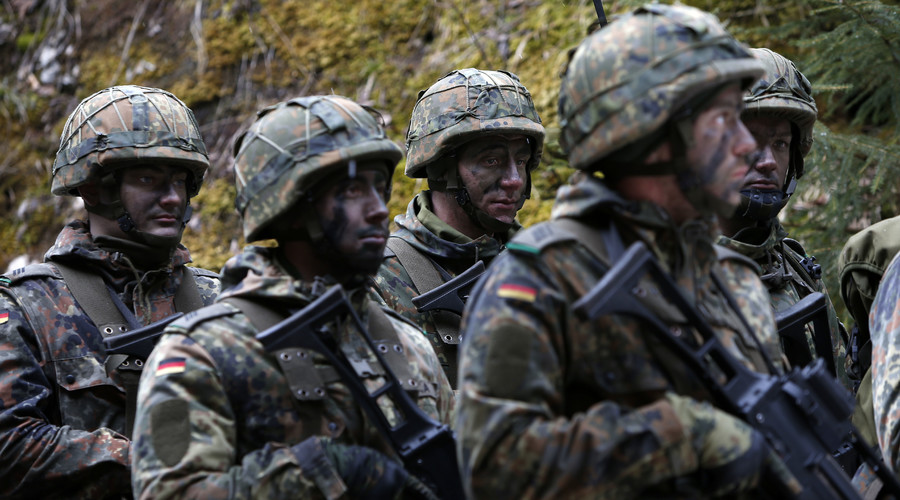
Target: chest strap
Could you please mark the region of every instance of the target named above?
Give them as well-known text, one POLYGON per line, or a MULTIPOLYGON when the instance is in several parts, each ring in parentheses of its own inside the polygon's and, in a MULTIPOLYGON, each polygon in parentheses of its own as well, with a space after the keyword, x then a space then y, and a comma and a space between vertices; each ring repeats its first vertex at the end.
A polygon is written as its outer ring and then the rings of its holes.
MULTIPOLYGON (((278 352, 275 357, 287 380, 295 398, 301 401, 313 401, 326 399, 326 384, 340 381, 341 377, 338 371, 330 365, 315 365, 312 355, 314 351, 310 349, 288 348, 278 352)), ((402 388, 413 393, 426 393, 432 388, 424 381, 412 378, 404 351, 405 347, 400 341, 396 331, 382 308, 372 301, 368 301, 368 329, 370 337, 387 365, 397 378, 402 388)), ((241 310, 258 332, 263 332, 287 318, 287 313, 261 304, 257 301, 236 297, 230 297, 222 300, 241 310)), ((373 366, 357 355, 345 352, 355 371, 362 378, 383 375, 385 371, 379 366, 373 366)))
MULTIPOLYGON (((420 295, 428 292, 442 285, 445 281, 440 274, 434 262, 416 249, 406 241, 397 237, 389 237, 387 246, 395 255, 401 264, 406 270, 420 295)), ((444 344, 455 345, 460 343, 459 329, 460 317, 448 311, 437 311, 430 311, 439 337, 444 344)), ((454 375, 456 372, 456 361, 455 356, 447 356, 452 366, 454 375)))
MULTIPOLYGON (((72 295, 90 319, 98 328, 103 338, 120 334, 142 326, 137 319, 99 274, 65 264, 54 262, 72 295)), ((107 374, 117 369, 126 393, 126 435, 131 436, 136 412, 138 385, 144 360, 128 361, 128 355, 122 354, 108 355, 104 363, 107 374)), ((182 272, 183 277, 175 294, 174 303, 177 311, 188 312, 202 307, 203 303, 191 270, 185 267, 182 272)))

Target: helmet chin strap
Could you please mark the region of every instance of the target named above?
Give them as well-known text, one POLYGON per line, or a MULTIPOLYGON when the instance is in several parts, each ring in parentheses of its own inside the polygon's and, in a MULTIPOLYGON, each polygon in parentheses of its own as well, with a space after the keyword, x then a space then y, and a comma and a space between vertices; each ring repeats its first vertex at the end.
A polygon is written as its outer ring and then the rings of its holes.
POLYGON ((769 190, 749 189, 741 191, 741 200, 736 215, 743 218, 757 222, 763 222, 775 218, 778 214, 787 204, 795 190, 797 181, 792 171, 786 186, 783 190, 769 190))
MULTIPOLYGON (((484 229, 489 233, 505 233, 515 226, 515 223, 507 223, 493 217, 477 207, 471 202, 471 198, 466 187, 464 186, 460 177, 456 175, 455 182, 449 183, 447 191, 454 193, 455 200, 474 224, 484 229)), ((516 208, 517 212, 523 207, 526 200, 530 198, 531 186, 531 176, 529 171, 527 175, 526 188, 517 203, 516 208)))
POLYGON ((156 248, 173 248, 180 243, 186 225, 192 217, 193 209, 188 201, 182 218, 180 230, 176 236, 162 237, 146 233, 140 230, 125 208, 120 197, 117 181, 113 173, 108 173, 100 180, 100 189, 111 193, 112 202, 106 204, 100 203, 93 205, 84 204, 88 211, 108 219, 115 220, 122 231, 135 241, 156 248))

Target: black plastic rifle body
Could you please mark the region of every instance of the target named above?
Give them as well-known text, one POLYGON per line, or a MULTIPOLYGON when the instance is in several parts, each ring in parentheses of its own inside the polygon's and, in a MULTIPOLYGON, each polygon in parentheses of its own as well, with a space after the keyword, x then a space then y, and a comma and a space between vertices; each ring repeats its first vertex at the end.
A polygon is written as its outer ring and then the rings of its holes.
POLYGON ((139 360, 143 363, 147 359, 164 331, 166 326, 184 315, 184 313, 176 313, 172 315, 146 326, 127 332, 116 335, 105 337, 103 341, 106 347, 107 354, 123 354, 139 360))
POLYGON ((806 324, 812 322, 814 334, 813 338, 816 352, 821 353, 818 359, 823 359, 829 372, 836 377, 837 373, 832 353, 833 349, 827 315, 827 302, 825 296, 821 293, 813 293, 808 295, 789 308, 775 313, 775 318, 779 334, 783 341, 785 352, 793 366, 806 366, 813 361, 806 335, 806 324))
POLYGON ((352 393, 355 400, 401 458, 406 469, 434 489, 438 496, 445 499, 465 499, 457 465, 454 437, 449 427, 436 421, 423 412, 401 386, 378 351, 341 287, 336 284, 306 307, 292 315, 282 322, 258 334, 257 338, 270 353, 288 348, 311 349, 323 355, 330 361, 352 393), (371 392, 367 389, 338 344, 330 327, 338 318, 352 320, 385 370, 385 384, 371 392), (403 416, 402 421, 392 426, 377 404, 380 397, 388 397, 403 416))
POLYGON ((573 305, 575 313, 589 320, 612 314, 629 315, 648 322, 658 337, 689 366, 709 390, 717 406, 742 419, 762 433, 771 448, 775 450, 804 488, 800 495, 792 498, 813 499, 860 499, 847 476, 831 455, 849 435, 853 445, 884 482, 886 490, 898 495, 900 487, 893 476, 862 440, 850 421, 853 408, 853 396, 827 372, 821 359, 807 366, 782 375, 761 374, 748 369, 728 352, 708 323, 685 297, 642 242, 635 242, 597 284, 573 305), (648 274, 663 295, 678 308, 703 339, 703 343, 696 348, 672 335, 667 325, 644 306, 632 291, 641 279, 648 274))
POLYGON ((416 307, 418 312, 422 313, 433 310, 446 310, 461 316, 468 294, 478 279, 485 271, 484 261, 479 260, 469 268, 452 279, 433 289, 412 299, 412 303, 416 307))

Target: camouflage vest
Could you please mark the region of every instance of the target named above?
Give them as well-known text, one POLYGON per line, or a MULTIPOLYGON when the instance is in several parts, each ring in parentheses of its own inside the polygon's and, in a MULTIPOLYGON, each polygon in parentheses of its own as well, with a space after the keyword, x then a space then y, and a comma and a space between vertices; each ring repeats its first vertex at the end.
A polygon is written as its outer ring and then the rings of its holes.
MULTIPOLYGON (((412 377, 407 360, 403 351, 404 347, 387 314, 408 322, 400 316, 368 300, 368 333, 389 370, 395 375, 401 387, 414 399, 420 396, 437 396, 436 389, 424 380, 417 380, 412 377)), ((276 352, 274 356, 290 386, 293 396, 301 402, 318 401, 326 398, 326 384, 342 381, 337 370, 330 366, 316 365, 310 352, 304 349, 287 348, 276 352)), ((221 317, 230 316, 241 312, 248 318, 259 334, 287 318, 284 313, 262 305, 255 301, 231 296, 218 303, 193 312, 178 320, 177 325, 188 333, 200 323, 221 317)), ((355 353, 344 351, 358 377, 363 379, 386 374, 385 367, 371 364, 355 353)))

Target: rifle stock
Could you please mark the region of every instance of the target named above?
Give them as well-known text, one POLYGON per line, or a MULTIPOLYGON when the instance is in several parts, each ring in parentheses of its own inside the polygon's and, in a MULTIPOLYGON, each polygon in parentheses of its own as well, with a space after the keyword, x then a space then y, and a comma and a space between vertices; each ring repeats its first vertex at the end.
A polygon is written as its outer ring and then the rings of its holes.
POLYGON ((412 303, 416 307, 418 312, 422 313, 433 310, 446 310, 461 316, 469 292, 477 280, 485 271, 484 261, 479 260, 472 266, 452 279, 433 289, 412 299, 412 303))
POLYGON ((276 325, 258 334, 257 338, 269 353, 288 348, 311 349, 323 355, 330 361, 352 393, 355 400, 401 458, 406 469, 434 490, 441 499, 465 499, 457 466, 454 437, 449 427, 436 421, 423 412, 401 386, 396 377, 379 353, 340 285, 335 285, 310 304, 276 325), (333 336, 330 326, 336 318, 350 318, 384 369, 386 382, 382 386, 370 392, 365 386, 333 336), (392 426, 377 404, 378 398, 389 397, 404 419, 392 426))
POLYGON ((120 334, 106 337, 103 340, 108 354, 121 354, 138 359, 142 362, 148 358, 158 339, 164 331, 166 326, 185 314, 179 312, 144 327, 120 334))
MULTIPOLYGON (((853 396, 826 372, 821 358, 809 365, 782 375, 770 375, 754 372, 736 360, 718 339, 711 327, 685 297, 642 242, 635 242, 594 287, 573 305, 574 311, 583 318, 592 319, 611 314, 630 315, 650 323, 658 337, 686 363, 710 391, 718 407, 742 419, 760 432, 803 487, 801 494, 793 498, 812 499, 860 499, 859 495, 844 472, 831 455, 847 436, 853 436, 851 442, 884 482, 886 488, 899 498, 900 486, 897 481, 858 437, 858 432, 850 421, 853 409, 853 396), (639 280, 648 274, 666 298, 677 307, 704 339, 701 346, 694 348, 669 333, 669 327, 648 310, 632 292, 639 280)), ((776 497, 787 493, 783 491, 774 491, 776 497)))

